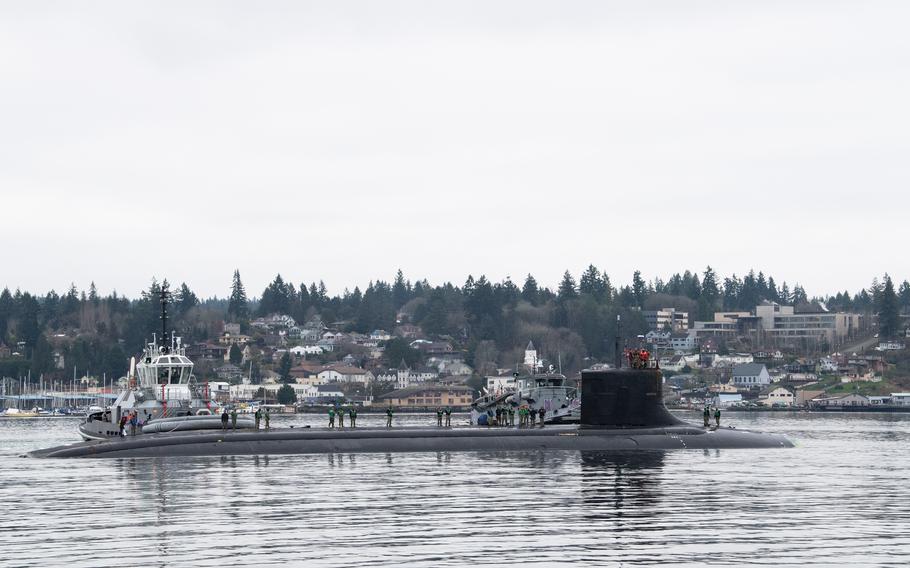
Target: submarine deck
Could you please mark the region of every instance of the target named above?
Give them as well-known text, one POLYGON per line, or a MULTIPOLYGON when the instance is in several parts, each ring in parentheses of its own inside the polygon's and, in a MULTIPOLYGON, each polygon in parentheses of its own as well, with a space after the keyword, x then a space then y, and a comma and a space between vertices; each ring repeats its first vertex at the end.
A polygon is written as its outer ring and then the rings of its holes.
POLYGON ((340 429, 318 428, 286 428, 266 430, 238 430, 147 434, 119 439, 84 442, 33 451, 26 455, 38 458, 114 458, 188 456, 253 455, 395 452, 552 450, 618 451, 639 450, 764 448, 793 447, 792 442, 782 436, 728 428, 704 428, 686 425, 658 427, 626 428, 602 428, 573 425, 554 425, 543 428, 458 427, 450 428, 389 428, 373 427, 340 429))

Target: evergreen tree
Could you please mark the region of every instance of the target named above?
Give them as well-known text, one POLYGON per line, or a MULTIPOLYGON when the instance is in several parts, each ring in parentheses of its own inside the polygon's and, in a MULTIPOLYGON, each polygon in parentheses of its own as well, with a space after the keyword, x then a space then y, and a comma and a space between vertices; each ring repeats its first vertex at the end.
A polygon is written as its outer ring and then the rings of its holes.
POLYGON ((229 359, 230 363, 238 366, 242 363, 243 357, 242 352, 237 344, 232 344, 229 350, 229 359))
POLYGON ((575 281, 570 272, 567 269, 557 291, 557 302, 565 302, 569 300, 577 298, 578 294, 575 281))
POLYGON ((792 296, 789 289, 788 285, 785 280, 780 291, 780 303, 786 305, 792 304, 792 296))
POLYGON ((522 288, 521 297, 529 303, 536 306, 539 300, 539 288, 536 280, 529 272, 522 288))
POLYGON ((647 288, 640 272, 636 270, 633 275, 633 280, 631 289, 632 297, 635 306, 643 307, 646 296, 647 288))
POLYGON ((297 402, 297 396, 295 391, 290 384, 283 384, 276 392, 276 399, 279 404, 286 405, 290 405, 297 402))
POLYGON ((599 270, 591 263, 588 268, 582 273, 579 283, 579 292, 582 294, 586 294, 596 298, 602 297, 603 293, 603 282, 599 270))
POLYGON ((394 303, 396 310, 399 309, 409 300, 410 287, 410 283, 405 281, 402 270, 399 269, 396 276, 392 289, 394 303))
POLYGON ((900 330, 900 315, 898 299, 890 276, 886 274, 884 278, 884 284, 881 288, 878 305, 879 332, 882 337, 895 337, 900 330))
POLYGON ((291 382, 291 372, 292 364, 290 356, 287 350, 282 356, 279 362, 278 371, 280 378, 282 382, 287 383, 291 382))
POLYGON ((96 286, 93 280, 90 284, 89 294, 88 295, 88 299, 93 305, 97 306, 100 302, 96 286))
POLYGON ((31 362, 31 370, 33 375, 38 376, 43 373, 48 373, 54 369, 54 365, 53 350, 44 333, 39 333, 32 351, 31 362))
POLYGON ((910 282, 904 280, 901 285, 898 292, 899 298, 899 302, 901 306, 903 312, 910 311, 910 282))
POLYGON ((781 303, 780 295, 773 277, 768 277, 768 300, 772 302, 781 303))
POLYGON ((711 306, 715 303, 720 296, 720 292, 716 274, 710 266, 707 266, 703 274, 703 278, 701 286, 701 294, 711 306))
POLYGON ((4 343, 7 333, 9 320, 13 314, 13 298, 8 288, 4 288, 0 296, 0 343, 4 343))
POLYGON ((181 317, 186 315, 192 308, 196 307, 199 303, 198 297, 194 294, 185 282, 180 284, 181 285, 177 293, 175 301, 177 312, 181 317))
POLYGON ((260 316, 266 316, 272 314, 280 314, 287 315, 291 313, 291 309, 292 299, 296 299, 296 292, 293 287, 286 284, 279 273, 274 280, 269 284, 263 292, 260 301, 258 312, 260 316))
POLYGON ((17 340, 26 342, 26 349, 27 357, 31 357, 31 354, 35 347, 41 334, 41 328, 39 324, 40 310, 40 306, 36 298, 27 292, 22 294, 16 306, 16 317, 18 322, 17 331, 17 340))
POLYGON ((248 302, 244 287, 241 281, 239 270, 235 270, 232 283, 232 289, 228 305, 228 316, 235 321, 243 322, 249 319, 249 309, 248 302))

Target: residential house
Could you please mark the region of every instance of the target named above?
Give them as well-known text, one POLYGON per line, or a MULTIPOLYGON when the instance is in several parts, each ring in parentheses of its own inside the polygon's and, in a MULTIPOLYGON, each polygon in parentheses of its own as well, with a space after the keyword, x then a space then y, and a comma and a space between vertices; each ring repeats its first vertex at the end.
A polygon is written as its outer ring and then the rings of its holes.
POLYGON ((369 336, 371 340, 376 341, 386 341, 391 339, 391 335, 388 331, 381 329, 376 329, 371 332, 369 336))
POLYGON ((326 383, 357 383, 366 384, 374 381, 374 376, 371 372, 358 367, 343 365, 332 365, 326 367, 317 374, 326 383))
POLYGON ((296 357, 300 358, 301 357, 320 355, 323 353, 323 348, 313 345, 307 345, 305 346, 296 346, 289 349, 289 352, 296 357))
POLYGON ((228 354, 228 347, 221 345, 206 343, 200 343, 191 345, 186 348, 186 355, 192 360, 197 362, 204 361, 223 361, 227 360, 228 354))
POLYGON ((732 380, 735 385, 743 387, 763 387, 769 385, 772 381, 765 365, 758 363, 737 364, 733 369, 732 374, 732 380))

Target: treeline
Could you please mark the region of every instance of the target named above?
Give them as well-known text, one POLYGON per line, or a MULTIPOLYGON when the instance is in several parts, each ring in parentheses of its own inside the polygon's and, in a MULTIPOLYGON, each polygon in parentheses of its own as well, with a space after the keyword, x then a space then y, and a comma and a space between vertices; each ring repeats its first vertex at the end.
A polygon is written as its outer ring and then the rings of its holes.
MULTIPOLYGON (((690 320, 712 318, 715 310, 749 310, 764 300, 811 309, 811 303, 823 303, 828 309, 877 313, 885 336, 899 332, 901 312, 910 310, 910 283, 903 281, 897 289, 888 275, 856 293, 843 292, 830 297, 810 297, 800 285, 777 284, 773 277, 751 271, 742 278, 733 275, 722 279, 708 266, 701 274, 688 271, 647 281, 636 270, 629 285, 615 286, 607 273, 591 265, 576 278, 567 270, 555 291, 541 286, 530 273, 520 287, 509 279, 493 283, 484 276, 469 276, 463 284, 431 284, 426 280, 409 281, 399 269, 394 281, 373 280, 363 291, 359 287, 330 296, 322 282, 292 284, 279 275, 263 289, 258 301, 249 299, 238 271, 234 273, 229 298, 201 300, 184 282, 171 293, 173 327, 189 342, 215 338, 222 320, 239 322, 246 328, 252 318, 276 313, 289 314, 302 324, 314 316, 348 331, 367 333, 375 329, 391 330, 403 322, 419 325, 428 336, 446 337, 469 351, 469 363, 482 371, 517 363, 528 340, 532 340, 545 357, 567 369, 577 369, 594 360, 612 358, 617 316, 622 316, 622 334, 630 338, 647 331, 641 310, 673 307, 690 312, 690 320)), ((97 374, 122 375, 126 360, 159 330, 159 291, 170 284, 154 280, 148 289, 132 300, 114 293, 101 298, 93 282, 87 292, 71 286, 63 296, 51 291, 42 296, 5 289, 0 294, 0 341, 23 352, 25 360, 11 363, 14 368, 0 366, 0 375, 28 369, 35 373, 49 372, 54 368, 53 350, 61 351, 70 370, 73 366, 97 374)))

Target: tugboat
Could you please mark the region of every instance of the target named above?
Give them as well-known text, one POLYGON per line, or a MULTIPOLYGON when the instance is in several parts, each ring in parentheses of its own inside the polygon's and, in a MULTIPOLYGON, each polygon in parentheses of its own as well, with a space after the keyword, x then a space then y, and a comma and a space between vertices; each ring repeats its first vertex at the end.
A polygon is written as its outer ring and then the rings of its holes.
POLYGON ((491 425, 495 417, 497 408, 515 408, 526 407, 536 414, 542 407, 545 411, 545 423, 571 423, 580 421, 581 401, 577 388, 569 386, 565 375, 556 373, 551 365, 547 373, 530 375, 522 377, 516 372, 514 376, 514 386, 507 386, 502 392, 488 392, 472 403, 470 420, 472 425, 491 425))
MULTIPOLYGON (((140 363, 131 358, 129 377, 121 380, 125 386, 113 404, 106 409, 90 411, 79 427, 79 434, 87 441, 113 438, 123 436, 182 431, 219 429, 223 427, 220 416, 213 414, 207 383, 198 384, 192 372, 194 365, 187 356, 180 337, 175 337, 167 332, 167 314, 168 292, 164 287, 160 295, 162 328, 160 337, 153 336, 153 341, 146 345, 140 363), (123 428, 120 423, 125 416, 128 420, 134 414, 138 426, 134 429, 129 421, 123 428)), ((237 418, 237 428, 254 428, 254 418, 248 415, 237 418)))

